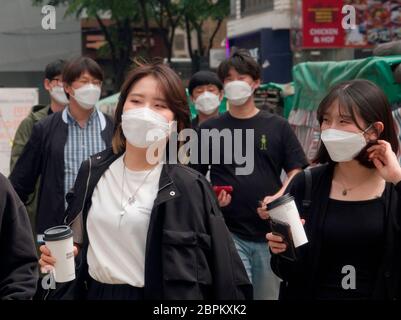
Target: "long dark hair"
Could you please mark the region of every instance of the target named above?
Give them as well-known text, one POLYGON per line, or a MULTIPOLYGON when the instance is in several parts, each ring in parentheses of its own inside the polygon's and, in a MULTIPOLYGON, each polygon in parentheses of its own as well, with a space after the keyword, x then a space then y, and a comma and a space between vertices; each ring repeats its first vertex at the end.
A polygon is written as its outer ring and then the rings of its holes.
MULTIPOLYGON (((369 125, 381 121, 384 125, 384 130, 378 135, 378 139, 384 140, 390 143, 393 151, 398 154, 399 148, 399 144, 396 127, 393 118, 389 101, 381 89, 371 82, 367 80, 358 79, 340 83, 334 86, 320 104, 317 111, 317 116, 320 126, 322 125, 323 117, 330 106, 336 101, 338 101, 339 111, 344 110, 349 114, 356 125, 362 132, 367 128, 361 128, 356 119, 357 114, 369 125)), ((320 141, 320 147, 313 163, 334 163, 331 159, 323 143, 320 141)), ((374 164, 367 160, 367 156, 366 149, 371 146, 368 144, 355 159, 368 168, 374 168, 374 164)))

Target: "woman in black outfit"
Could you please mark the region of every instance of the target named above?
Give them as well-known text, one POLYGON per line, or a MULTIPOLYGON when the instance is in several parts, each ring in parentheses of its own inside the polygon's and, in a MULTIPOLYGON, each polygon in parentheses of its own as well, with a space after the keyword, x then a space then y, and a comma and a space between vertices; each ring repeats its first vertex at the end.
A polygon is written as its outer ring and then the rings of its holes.
POLYGON ((298 258, 296 262, 290 262, 279 255, 287 249, 280 236, 267 233, 268 245, 274 254, 271 263, 274 272, 283 279, 280 295, 281 299, 399 299, 399 288, 401 265, 400 226, 401 204, 401 169, 396 155, 399 149, 397 137, 389 103, 382 91, 371 82, 364 80, 354 80, 336 85, 320 104, 317 112, 322 134, 322 142, 315 162, 321 165, 311 169, 312 180, 311 187, 311 206, 304 206, 306 182, 304 173, 298 174, 286 190, 293 195, 300 213, 309 242, 296 249, 298 258))

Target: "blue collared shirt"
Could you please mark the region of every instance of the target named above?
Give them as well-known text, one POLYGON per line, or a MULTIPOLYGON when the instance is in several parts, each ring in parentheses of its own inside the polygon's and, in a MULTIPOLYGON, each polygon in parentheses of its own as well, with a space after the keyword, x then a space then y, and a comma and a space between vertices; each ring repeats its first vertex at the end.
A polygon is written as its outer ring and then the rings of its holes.
POLYGON ((101 119, 102 116, 96 108, 89 118, 85 126, 82 128, 79 124, 73 117, 69 111, 69 108, 65 108, 65 114, 63 114, 63 118, 66 122, 68 126, 68 135, 64 150, 64 166, 65 170, 64 183, 64 189, 65 195, 73 186, 80 167, 81 163, 92 155, 102 151, 106 148, 105 142, 102 138, 101 134, 103 127, 101 119))

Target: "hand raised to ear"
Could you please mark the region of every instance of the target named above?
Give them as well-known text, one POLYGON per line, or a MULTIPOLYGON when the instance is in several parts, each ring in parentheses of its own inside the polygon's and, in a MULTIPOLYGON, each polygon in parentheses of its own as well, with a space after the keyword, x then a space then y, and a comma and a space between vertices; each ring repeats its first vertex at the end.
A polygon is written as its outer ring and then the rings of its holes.
POLYGON ((380 175, 386 182, 390 182, 396 184, 401 181, 401 169, 400 164, 396 155, 393 151, 390 144, 386 141, 382 140, 378 140, 378 144, 371 147, 366 151, 369 153, 369 159, 371 159, 374 164, 380 175))

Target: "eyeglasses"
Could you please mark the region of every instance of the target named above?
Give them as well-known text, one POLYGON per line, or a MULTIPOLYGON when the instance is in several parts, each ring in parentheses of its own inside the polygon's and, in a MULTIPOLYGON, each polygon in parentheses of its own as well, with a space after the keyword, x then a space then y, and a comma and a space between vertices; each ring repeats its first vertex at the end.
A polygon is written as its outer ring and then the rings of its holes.
POLYGON ((56 81, 57 85, 61 85, 62 87, 63 83, 62 79, 56 78, 52 78, 54 79, 50 79, 50 81, 51 83, 55 81, 56 81))
POLYGON ((92 84, 96 86, 101 86, 102 84, 103 83, 99 80, 94 80, 92 81, 84 79, 79 80, 73 81, 79 84, 81 86, 87 85, 91 83, 92 84))

